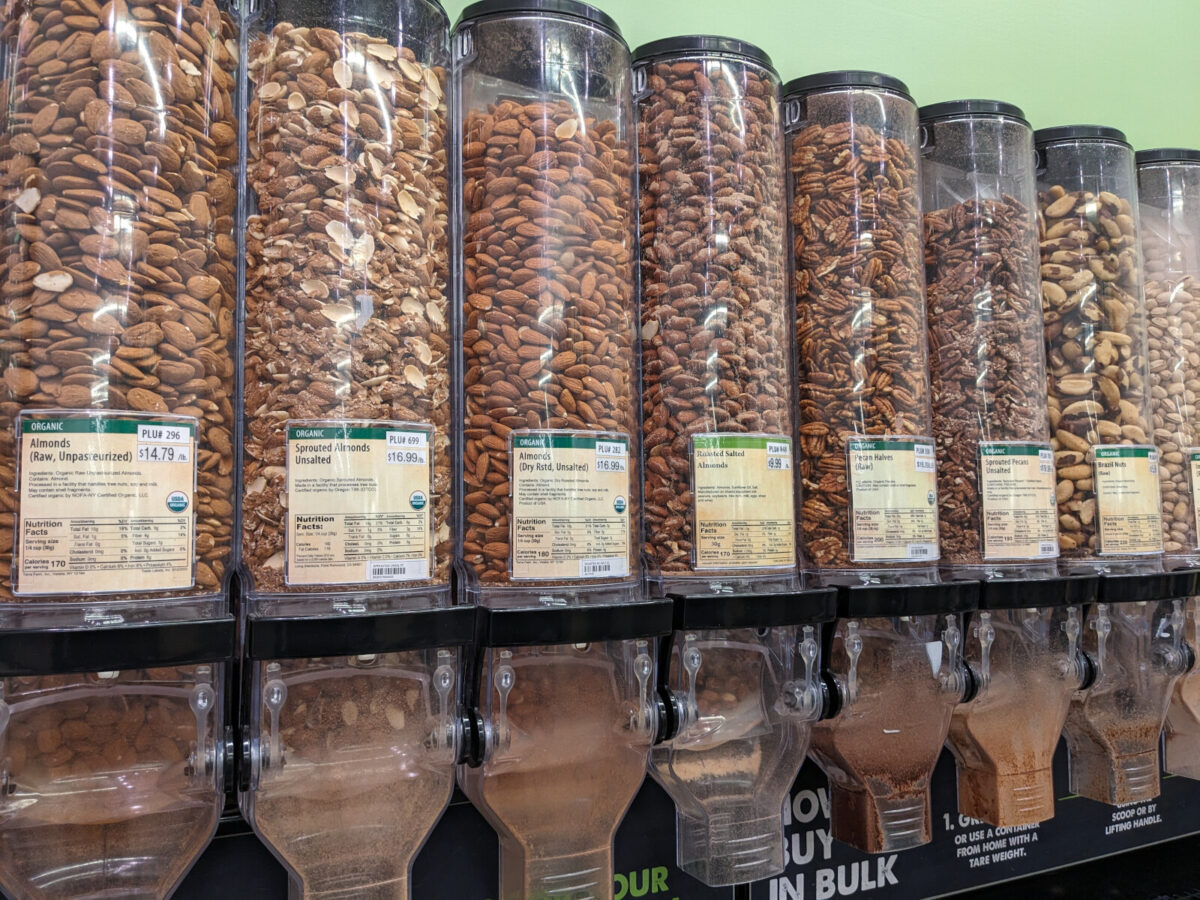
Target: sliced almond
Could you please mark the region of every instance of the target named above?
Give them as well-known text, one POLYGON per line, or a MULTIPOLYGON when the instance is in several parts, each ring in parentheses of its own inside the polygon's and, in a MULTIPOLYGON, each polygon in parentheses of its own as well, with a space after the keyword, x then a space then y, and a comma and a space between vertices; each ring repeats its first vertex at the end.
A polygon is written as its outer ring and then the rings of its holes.
POLYGON ((572 117, 559 124, 555 129, 555 136, 560 140, 569 140, 574 137, 578 130, 578 123, 577 119, 572 117))
POLYGON ((350 65, 344 59, 339 59, 332 64, 332 72, 335 82, 342 88, 347 90, 351 88, 353 84, 353 71, 350 65))
POLYGON ((405 380, 411 385, 419 390, 424 390, 427 386, 427 381, 425 376, 419 368, 410 364, 405 367, 404 372, 405 380))
POLYGON ((352 229, 342 221, 338 220, 332 220, 325 226, 325 230, 328 236, 339 246, 343 248, 349 248, 354 244, 355 238, 352 229))
POLYGON ((391 44, 373 43, 366 48, 366 52, 375 57, 387 61, 395 60, 399 54, 397 48, 391 44))
POLYGON ((59 270, 38 274, 32 281, 37 288, 55 293, 60 293, 71 287, 74 282, 74 278, 69 272, 59 270))

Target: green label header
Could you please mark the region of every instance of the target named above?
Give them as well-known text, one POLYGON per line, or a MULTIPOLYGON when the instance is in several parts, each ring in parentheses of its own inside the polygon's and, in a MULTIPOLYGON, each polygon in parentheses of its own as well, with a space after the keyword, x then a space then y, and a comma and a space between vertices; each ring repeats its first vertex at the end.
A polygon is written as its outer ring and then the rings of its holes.
POLYGON ((1007 456, 1012 457, 1037 457, 1043 452, 1050 453, 1051 449, 1049 445, 1037 444, 1013 443, 980 442, 980 451, 982 456, 991 457, 1007 456))
POLYGON ((589 436, 574 434, 557 434, 543 433, 514 434, 511 436, 513 449, 594 449, 598 443, 620 443, 628 449, 629 439, 622 435, 603 435, 589 436))
POLYGON ((106 416, 85 416, 68 418, 34 418, 22 417, 21 432, 26 435, 81 434, 115 434, 136 435, 141 426, 155 426, 187 429, 194 435, 196 426, 194 420, 185 418, 175 419, 117 419, 106 416))

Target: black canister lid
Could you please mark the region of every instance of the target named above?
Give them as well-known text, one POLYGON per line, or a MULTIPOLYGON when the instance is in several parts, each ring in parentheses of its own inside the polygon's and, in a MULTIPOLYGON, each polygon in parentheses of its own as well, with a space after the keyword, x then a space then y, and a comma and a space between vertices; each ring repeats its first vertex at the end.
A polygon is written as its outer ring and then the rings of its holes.
POLYGON ((675 605, 674 630, 713 630, 743 628, 764 628, 819 624, 837 618, 837 593, 833 587, 822 587, 787 593, 761 594, 728 594, 689 596, 675 595, 671 597, 675 605))
POLYGON ((1034 131, 1034 140, 1036 145, 1043 145, 1056 142, 1078 140, 1102 140, 1122 143, 1129 147, 1128 142, 1124 133, 1118 129, 1106 126, 1092 125, 1068 125, 1041 129, 1034 131))
POLYGON ((658 637, 672 631, 674 608, 671 599, 660 599, 647 602, 608 605, 509 609, 477 608, 475 641, 482 647, 532 646, 586 643, 658 637))
POLYGON ((838 616, 844 618, 885 617, 964 613, 978 609, 980 582, 973 580, 949 580, 938 583, 919 585, 838 585, 838 616))
POLYGON ((1106 575, 1101 578, 1098 601, 1108 603, 1135 602, 1152 602, 1194 597, 1200 589, 1200 569, 1185 568, 1163 572, 1142 574, 1106 575))
POLYGON ((642 45, 634 51, 633 62, 637 64, 655 58, 700 54, 717 54, 738 56, 764 67, 773 69, 773 64, 768 54, 761 48, 748 42, 733 38, 711 35, 683 35, 653 41, 642 45))
POLYGON ((465 8, 459 18, 455 28, 459 27, 465 21, 496 15, 529 12, 536 12, 556 14, 578 18, 601 26, 621 37, 621 31, 615 19, 595 7, 577 0, 481 0, 465 8))
POLYGON ((161 622, 138 625, 59 630, 52 629, 0 631, 0 676, 40 675, 186 666, 231 660, 236 652, 236 622, 231 616, 217 619, 161 622))
POLYGON ((1016 580, 986 580, 982 582, 979 606, 980 610, 992 610, 1079 606, 1084 606, 1095 602, 1098 595, 1100 580, 1097 575, 1069 575, 1042 579, 1016 580))
POLYGON ((1018 106, 1002 101, 979 99, 962 100, 941 102, 920 107, 918 113, 921 123, 945 119, 972 116, 1001 116, 1017 120, 1029 126, 1024 113, 1018 106))
POLYGON ((837 70, 809 75, 791 80, 783 87, 783 95, 805 94, 825 90, 833 90, 841 88, 874 88, 900 94, 911 100, 912 99, 906 84, 898 78, 882 73, 863 70, 837 70))
POLYGON ((1137 166, 1165 163, 1200 163, 1200 150, 1187 148, 1156 148, 1136 151, 1135 158, 1137 166))
POLYGON ((248 656, 253 659, 287 659, 349 656, 461 645, 471 640, 475 626, 475 609, 463 606, 440 609, 382 613, 357 616, 276 618, 248 616, 246 626, 246 646, 248 656))

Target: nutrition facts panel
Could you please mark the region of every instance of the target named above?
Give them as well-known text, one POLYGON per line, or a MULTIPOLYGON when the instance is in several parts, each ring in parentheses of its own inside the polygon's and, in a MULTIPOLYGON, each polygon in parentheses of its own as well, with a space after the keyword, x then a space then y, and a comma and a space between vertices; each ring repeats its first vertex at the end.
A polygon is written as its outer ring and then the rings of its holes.
POLYGON ((513 554, 514 570, 524 567, 566 566, 573 567, 576 560, 578 565, 577 578, 623 576, 628 574, 629 568, 626 556, 611 556, 612 548, 626 548, 629 542, 627 520, 623 518, 610 518, 526 517, 515 519, 514 530, 517 535, 542 537, 540 541, 521 540, 515 543, 513 554))
POLYGON ((725 522, 702 523, 696 534, 697 556, 706 560, 710 566, 725 562, 735 564, 740 568, 753 568, 771 565, 786 566, 794 562, 794 554, 788 548, 788 542, 793 540, 793 520, 763 520, 744 519, 725 522))
POLYGON ((428 527, 427 517, 423 511, 408 513, 347 514, 297 516, 294 521, 296 530, 294 544, 296 571, 301 572, 306 568, 322 569, 330 565, 365 564, 365 580, 412 578, 428 578, 428 560, 425 556, 428 527))
POLYGON ((113 569, 132 566, 143 572, 167 572, 190 567, 190 523, 175 517, 158 518, 95 518, 64 520, 28 520, 24 522, 23 545, 27 555, 22 559, 21 574, 26 576, 52 572, 83 575, 88 571, 113 569))

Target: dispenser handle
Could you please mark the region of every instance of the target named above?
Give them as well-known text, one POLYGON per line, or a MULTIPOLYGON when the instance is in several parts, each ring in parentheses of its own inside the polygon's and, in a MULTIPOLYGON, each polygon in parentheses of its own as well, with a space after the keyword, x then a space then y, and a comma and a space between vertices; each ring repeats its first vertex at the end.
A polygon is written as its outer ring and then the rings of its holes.
POLYGON ((975 632, 980 644, 980 662, 977 677, 978 682, 976 696, 984 695, 988 690, 990 683, 990 651, 995 639, 995 628, 991 623, 991 612, 981 611, 975 628, 975 632))
POLYGON ((269 727, 267 733, 267 746, 265 756, 260 753, 260 765, 270 771, 278 771, 283 763, 280 717, 282 709, 286 702, 288 693, 287 685, 280 676, 280 667, 278 663, 270 663, 267 668, 268 680, 264 688, 263 701, 269 714, 269 727))
POLYGON ((192 778, 201 784, 211 778, 216 771, 219 760, 218 737, 215 726, 210 730, 210 721, 213 717, 216 706, 217 694, 211 683, 212 671, 211 666, 198 666, 196 670, 197 680, 189 695, 189 706, 194 715, 196 727, 196 741, 192 761, 192 778))
MULTIPOLYGON (((498 698, 497 719, 496 728, 492 735, 492 750, 502 752, 506 751, 511 747, 512 735, 507 713, 507 701, 516 680, 516 673, 511 664, 505 662, 497 668, 493 681, 498 698)), ((511 659, 511 653, 502 650, 501 659, 511 659)))
POLYGON ((1094 681, 1098 682, 1104 677, 1107 657, 1107 642, 1113 626, 1108 614, 1108 604, 1098 603, 1096 608, 1097 614, 1095 620, 1090 623, 1089 627, 1097 633, 1097 653, 1095 663, 1096 674, 1094 681))
POLYGON ((461 726, 453 696, 456 677, 451 653, 446 650, 438 650, 439 663, 433 674, 433 685, 436 697, 436 707, 433 730, 428 742, 428 749, 439 759, 445 758, 452 763, 458 760, 462 737, 461 726))

